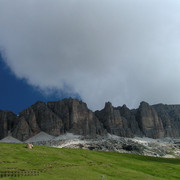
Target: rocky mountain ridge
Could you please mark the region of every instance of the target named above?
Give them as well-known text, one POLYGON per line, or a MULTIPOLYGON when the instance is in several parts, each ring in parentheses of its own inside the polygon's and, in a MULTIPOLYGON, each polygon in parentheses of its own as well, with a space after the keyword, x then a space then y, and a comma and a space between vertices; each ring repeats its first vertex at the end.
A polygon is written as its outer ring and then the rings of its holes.
POLYGON ((180 105, 166 105, 160 104, 151 106, 145 102, 141 102, 139 108, 131 110, 125 106, 113 107, 111 103, 107 102, 102 110, 93 112, 89 110, 85 102, 70 98, 54 102, 49 102, 47 103, 39 101, 33 105, 21 112, 18 116, 10 111, 4 111, 0 110, 0 139, 2 139, 10 134, 15 138, 24 141, 32 137, 42 131, 50 135, 57 136, 69 133, 86 136, 90 136, 94 137, 98 135, 102 136, 108 133, 124 137, 132 137, 136 136, 143 137, 156 138, 173 137, 175 138, 180 137, 180 105))

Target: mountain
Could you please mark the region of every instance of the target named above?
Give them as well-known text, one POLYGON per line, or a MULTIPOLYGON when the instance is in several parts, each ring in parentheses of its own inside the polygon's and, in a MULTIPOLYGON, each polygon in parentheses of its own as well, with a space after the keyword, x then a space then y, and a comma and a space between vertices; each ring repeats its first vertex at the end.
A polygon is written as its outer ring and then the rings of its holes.
POLYGON ((50 135, 57 136, 67 133, 67 132, 80 135, 96 137, 94 136, 99 135, 104 135, 108 133, 124 137, 132 137, 136 136, 143 137, 143 136, 151 138, 180 137, 180 105, 167 105, 159 104, 150 106, 147 102, 141 102, 139 108, 131 110, 124 105, 117 107, 113 107, 111 103, 107 102, 102 110, 93 112, 88 109, 87 105, 83 102, 76 99, 69 98, 54 102, 49 102, 47 103, 39 101, 33 105, 26 109, 21 112, 18 116, 10 111, 0 111, 0 139, 2 139, 10 134, 15 138, 19 140, 24 141, 41 132, 42 131, 50 135))

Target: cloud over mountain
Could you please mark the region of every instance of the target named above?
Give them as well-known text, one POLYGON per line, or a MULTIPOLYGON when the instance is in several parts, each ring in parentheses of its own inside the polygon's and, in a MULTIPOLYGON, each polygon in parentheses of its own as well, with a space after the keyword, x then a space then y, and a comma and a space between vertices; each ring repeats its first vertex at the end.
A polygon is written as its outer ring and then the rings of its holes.
POLYGON ((84 101, 86 101, 89 107, 93 109, 101 108, 107 100, 112 101, 114 105, 120 105, 124 103, 131 107, 137 106, 142 99, 154 104, 158 102, 171 103, 180 103, 180 50, 180 25, 179 21, 180 17, 180 4, 179 0, 139 0, 135 1, 131 0, 67 0, 55 0, 51 1, 45 0, 33 0, 29 1, 19 0, 14 1, 6 0, 0 0, 0 47, 6 63, 18 78, 25 78, 30 85, 38 87, 45 92, 51 89, 60 89, 70 94, 78 93, 84 101))

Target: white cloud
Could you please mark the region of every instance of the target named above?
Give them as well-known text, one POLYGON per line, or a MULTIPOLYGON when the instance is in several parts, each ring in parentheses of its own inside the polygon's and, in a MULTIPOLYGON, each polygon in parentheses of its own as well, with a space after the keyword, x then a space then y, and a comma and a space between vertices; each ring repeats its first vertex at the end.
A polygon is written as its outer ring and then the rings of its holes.
POLYGON ((130 107, 137 106, 142 99, 151 103, 180 103, 180 50, 180 25, 179 21, 180 17, 180 0, 135 0, 67 0, 55 0, 51 1, 47 0, 0 0, 0 45, 5 53, 5 60, 11 69, 18 78, 25 78, 29 84, 39 87, 45 92, 51 89, 61 89, 71 94, 78 93, 81 97, 88 105, 92 109, 102 108, 105 101, 110 101, 115 105, 121 105, 125 103, 130 107))

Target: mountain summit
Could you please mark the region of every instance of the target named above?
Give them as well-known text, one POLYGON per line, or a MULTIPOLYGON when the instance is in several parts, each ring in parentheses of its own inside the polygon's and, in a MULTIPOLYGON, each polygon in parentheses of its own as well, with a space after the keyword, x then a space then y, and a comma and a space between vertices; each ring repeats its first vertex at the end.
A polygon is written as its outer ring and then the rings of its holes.
POLYGON ((69 98, 54 102, 50 102, 46 103, 39 101, 33 105, 26 109, 21 112, 18 116, 10 111, 4 111, 0 110, 0 139, 2 139, 10 134, 15 138, 19 140, 24 141, 28 139, 42 131, 43 131, 50 135, 57 136, 67 133, 67 132, 79 135, 89 136, 104 135, 108 133, 120 136, 127 137, 134 137, 134 136, 154 138, 175 137, 180 137, 180 105, 167 105, 159 104, 151 106, 145 102, 141 102, 139 108, 130 110, 124 105, 121 107, 115 107, 109 102, 107 102, 102 110, 93 112, 88 109, 87 105, 83 102, 76 99, 69 98))

